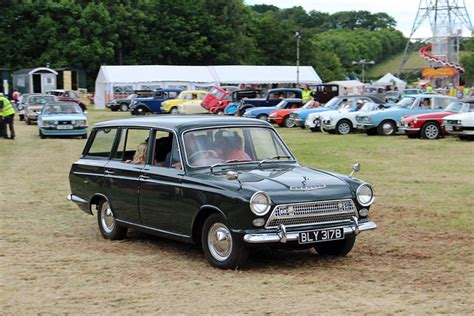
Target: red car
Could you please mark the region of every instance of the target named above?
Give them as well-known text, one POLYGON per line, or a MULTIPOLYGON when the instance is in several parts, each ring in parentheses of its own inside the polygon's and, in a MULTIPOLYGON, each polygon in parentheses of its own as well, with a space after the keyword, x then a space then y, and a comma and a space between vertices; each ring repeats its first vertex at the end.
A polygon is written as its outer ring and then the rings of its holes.
POLYGON ((59 101, 72 102, 77 103, 81 108, 83 112, 87 110, 87 108, 85 104, 80 100, 80 96, 76 91, 70 90, 66 90, 58 89, 56 90, 52 90, 45 92, 48 94, 55 95, 58 99, 59 101))
MULTIPOLYGON (((213 108, 220 107, 218 108, 223 107, 223 110, 231 101, 231 95, 232 91, 226 90, 222 87, 214 86, 210 91, 204 98, 201 104, 202 107, 208 111, 209 111, 213 108)), ((217 109, 216 111, 213 113, 217 113, 217 109)))
POLYGON ((269 123, 277 124, 281 127, 293 127, 295 126, 294 121, 289 119, 289 116, 291 112, 296 111, 303 109, 307 109, 316 108, 320 106, 319 102, 311 100, 311 101, 306 102, 306 103, 303 107, 296 109, 287 109, 275 110, 271 112, 268 118, 269 123))
POLYGON ((404 131, 408 138, 416 138, 435 139, 448 134, 443 125, 443 118, 449 115, 466 112, 474 112, 474 98, 469 100, 456 101, 449 104, 444 111, 440 112, 428 113, 417 115, 403 116, 398 130, 404 131))

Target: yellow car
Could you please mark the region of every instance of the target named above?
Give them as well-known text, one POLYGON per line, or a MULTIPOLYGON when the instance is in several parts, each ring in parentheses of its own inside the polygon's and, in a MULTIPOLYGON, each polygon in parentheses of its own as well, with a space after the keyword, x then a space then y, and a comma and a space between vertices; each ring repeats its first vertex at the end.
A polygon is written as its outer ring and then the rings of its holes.
POLYGON ((178 108, 177 106, 182 103, 191 101, 196 100, 202 101, 202 100, 208 93, 207 91, 197 90, 185 90, 180 93, 177 97, 177 98, 165 101, 162 104, 162 109, 164 113, 178 114, 178 108))

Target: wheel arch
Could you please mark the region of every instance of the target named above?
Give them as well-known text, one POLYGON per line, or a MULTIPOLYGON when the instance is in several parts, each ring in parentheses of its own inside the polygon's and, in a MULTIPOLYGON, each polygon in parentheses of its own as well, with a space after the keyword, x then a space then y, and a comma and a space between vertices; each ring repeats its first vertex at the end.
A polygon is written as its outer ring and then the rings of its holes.
POLYGON ((103 199, 109 202, 110 204, 110 200, 104 194, 100 193, 96 193, 92 195, 92 196, 89 200, 89 204, 88 202, 89 208, 89 213, 92 215, 94 215, 92 206, 95 205, 96 205, 96 210, 101 200, 103 200, 103 199))
POLYGON ((205 221, 210 215, 214 214, 218 214, 222 215, 227 220, 227 216, 218 207, 211 205, 202 205, 195 217, 194 218, 192 226, 192 233, 191 237, 193 242, 200 242, 201 238, 201 230, 203 225, 205 221))

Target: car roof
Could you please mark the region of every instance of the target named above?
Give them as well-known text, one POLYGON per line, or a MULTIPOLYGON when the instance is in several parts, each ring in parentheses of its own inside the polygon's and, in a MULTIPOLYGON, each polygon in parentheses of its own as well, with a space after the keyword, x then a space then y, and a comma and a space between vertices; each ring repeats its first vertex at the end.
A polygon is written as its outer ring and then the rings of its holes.
POLYGON ((269 89, 268 92, 272 92, 285 91, 300 91, 301 93, 302 89, 296 88, 275 88, 273 89, 269 89))
POLYGON ((271 127, 270 123, 260 120, 232 116, 198 115, 158 115, 156 116, 151 116, 114 120, 102 122, 95 124, 94 128, 113 127, 128 127, 132 126, 162 128, 174 130, 178 133, 187 130, 199 128, 211 128, 219 126, 225 126, 229 125, 234 126, 254 126, 271 127))
POLYGON ((456 99, 455 97, 443 95, 435 94, 408 94, 410 95, 405 95, 405 97, 423 98, 436 97, 442 97, 456 99))

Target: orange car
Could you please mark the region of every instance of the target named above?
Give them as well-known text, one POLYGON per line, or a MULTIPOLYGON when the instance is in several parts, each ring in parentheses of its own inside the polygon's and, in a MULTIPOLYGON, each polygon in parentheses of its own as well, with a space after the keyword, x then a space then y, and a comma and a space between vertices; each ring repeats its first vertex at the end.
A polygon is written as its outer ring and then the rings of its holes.
POLYGON ((290 128, 295 126, 294 121, 289 117, 291 112, 293 111, 297 111, 303 109, 307 109, 316 108, 320 106, 319 102, 313 100, 309 100, 303 107, 296 109, 287 109, 275 110, 271 112, 268 118, 269 123, 277 124, 281 127, 286 127, 290 128))

